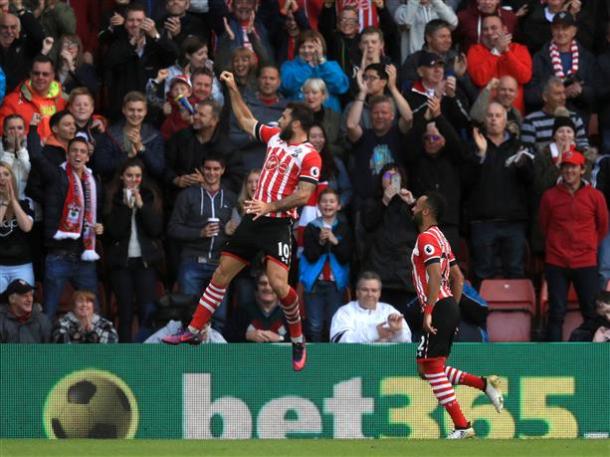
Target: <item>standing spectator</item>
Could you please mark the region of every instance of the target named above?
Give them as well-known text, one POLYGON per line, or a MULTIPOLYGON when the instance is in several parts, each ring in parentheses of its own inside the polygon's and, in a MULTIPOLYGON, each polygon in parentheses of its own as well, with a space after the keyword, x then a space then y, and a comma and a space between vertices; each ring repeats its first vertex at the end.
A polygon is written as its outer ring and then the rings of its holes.
MULTIPOLYGON (((552 128, 554 124, 556 111, 560 108, 566 108, 566 87, 561 79, 555 76, 551 76, 547 81, 542 92, 542 99, 544 103, 541 110, 532 112, 526 116, 522 123, 521 132, 521 141, 535 152, 541 152, 552 140, 552 128)), ((576 144, 579 149, 584 151, 589 147, 589 143, 583 119, 575 111, 569 111, 570 118, 574 124, 576 131, 576 144)))
POLYGON ((194 14, 188 11, 190 4, 190 0, 164 0, 166 13, 161 19, 157 21, 157 30, 180 46, 189 36, 195 36, 209 43, 211 36, 211 29, 208 23, 202 20, 200 16, 194 14))
POLYGON ((57 42, 61 36, 66 34, 73 35, 76 33, 76 19, 73 8, 61 0, 45 0, 40 3, 41 13, 38 19, 42 26, 46 37, 52 37, 57 42))
POLYGON ((380 301, 382 286, 381 278, 376 273, 366 271, 361 274, 356 287, 356 299, 341 307, 333 316, 330 333, 331 342, 342 343, 406 342, 411 342, 411 332, 402 315, 391 305, 380 301))
POLYGON ((519 84, 517 97, 514 104, 521 113, 525 112, 523 96, 523 85, 529 82, 532 76, 532 64, 531 57, 526 47, 520 44, 512 42, 512 34, 509 33, 500 16, 496 15, 490 15, 483 18, 482 25, 481 43, 474 44, 469 48, 467 57, 468 61, 468 71, 474 84, 479 88, 485 87, 492 78, 499 78, 506 75, 513 77, 519 84))
POLYGON ((533 78, 526 88, 525 96, 527 104, 533 109, 538 108, 542 103, 542 89, 549 78, 555 75, 564 83, 567 100, 567 107, 579 114, 587 125, 593 108, 594 94, 594 84, 596 80, 595 57, 575 38, 578 29, 574 17, 568 13, 562 12, 555 15, 551 27, 552 37, 551 41, 547 43, 533 56, 533 78))
MULTIPOLYGON (((610 155, 604 154, 596 161, 592 176, 592 185, 597 189, 603 193, 609 211, 610 213, 610 155)), ((610 280, 610 232, 605 235, 601 244, 598 255, 599 272, 600 282, 600 290, 605 290, 610 280)))
POLYGON ((596 300, 596 315, 595 319, 584 322, 579 327, 574 330, 570 336, 570 341, 593 342, 610 342, 610 291, 601 290, 596 300))
POLYGON ((156 274, 155 269, 161 262, 163 254, 160 238, 163 232, 162 201, 158 192, 145 176, 145 168, 143 162, 135 157, 127 160, 120 169, 118 176, 107 191, 105 218, 107 228, 105 240, 107 244, 105 251, 105 262, 110 271, 110 279, 113 291, 117 299, 119 318, 119 336, 121 342, 131 342, 133 317, 137 310, 139 317, 140 330, 148 322, 154 312, 156 274))
POLYGON ((145 119, 148 112, 146 96, 140 92, 134 91, 126 94, 122 103, 122 109, 123 119, 108 128, 109 141, 103 141, 96 150, 103 157, 107 157, 114 162, 113 167, 114 172, 128 158, 139 157, 144 163, 150 174, 160 182, 164 172, 165 164, 164 142, 159 131, 150 124, 146 123, 145 119))
POLYGON ((284 7, 280 11, 282 24, 275 33, 272 42, 275 43, 275 53, 274 57, 276 62, 282 62, 294 59, 297 51, 296 46, 296 41, 302 31, 310 29, 311 27, 305 13, 305 8, 300 8, 297 3, 297 0, 288 0, 284 5, 290 5, 289 8, 284 7))
MULTIPOLYGON (((12 92, 6 96, 0 108, 0 125, 4 122, 5 117, 12 114, 18 114, 25 120, 28 131, 34 114, 38 114, 43 118, 49 118, 55 113, 64 109, 66 104, 61 84, 55 80, 55 73, 52 60, 46 56, 39 54, 33 61, 29 79, 26 80, 12 92)), ((44 124, 40 122, 39 127, 40 138, 45 139, 51 133, 40 129, 44 124)))
POLYGON ((0 162, 0 293, 2 293, 13 280, 20 279, 24 280, 29 284, 35 284, 32 259, 27 233, 31 231, 33 224, 33 209, 30 201, 25 199, 20 200, 17 190, 17 182, 11 168, 4 163, 0 162))
POLYGON ((57 322, 52 334, 52 341, 55 343, 66 343, 70 344, 89 343, 118 343, 118 335, 112 323, 108 320, 96 314, 94 309, 96 298, 93 292, 86 290, 76 290, 72 296, 72 309, 57 322))
POLYGON ((47 343, 51 342, 51 336, 52 324, 48 317, 43 314, 38 305, 34 306, 33 301, 33 287, 23 280, 17 279, 10 283, 4 295, 7 299, 7 304, 0 306, 0 343, 47 343))
POLYGON ((501 277, 516 278, 524 276, 524 259, 528 216, 529 188, 533 181, 534 171, 531 156, 522 147, 520 142, 506 131, 507 113, 503 106, 495 102, 489 105, 485 121, 485 135, 475 129, 474 134, 476 151, 479 161, 475 161, 475 172, 469 205, 473 267, 476 282, 496 276, 495 252, 500 251, 502 263, 501 277))
POLYGON ((322 342, 322 334, 325 324, 330 326, 331 318, 343 302, 343 297, 349 282, 349 267, 351 256, 351 228, 337 216, 341 206, 339 200, 339 195, 335 190, 327 188, 320 193, 318 199, 318 206, 321 216, 309 223, 305 229, 304 236, 304 247, 299 266, 300 272, 299 280, 304 286, 304 302, 307 317, 306 326, 308 333, 308 340, 314 342, 322 342))
POLYGON ((34 58, 41 50, 44 37, 44 33, 40 24, 34 16, 22 6, 15 14, 3 13, 0 17, 0 64, 6 75, 6 93, 12 92, 28 75, 34 58))
POLYGON ((491 102, 497 102, 501 104, 507 112, 508 122, 507 129, 514 137, 521 137, 521 124, 523 120, 521 112, 515 106, 519 89, 519 85, 516 79, 508 74, 499 78, 492 78, 480 92, 470 110, 470 116, 473 121, 483 125, 487 109, 491 102))
POLYGON ((319 19, 319 30, 322 35, 329 46, 327 55, 332 61, 336 61, 346 75, 351 76, 354 66, 360 64, 359 53, 359 49, 360 37, 359 32, 360 28, 358 6, 345 6, 337 16, 335 1, 325 1, 319 19))
POLYGON ((605 25, 606 30, 605 37, 606 50, 597 57, 597 66, 599 73, 597 80, 596 89, 597 106, 599 117, 599 127, 602 143, 601 153, 606 154, 610 154, 610 87, 607 83, 610 79, 610 20, 605 25))
POLYGON ((338 97, 349 89, 349 81, 346 75, 336 61, 327 61, 326 56, 326 42, 320 33, 313 31, 305 31, 300 35, 297 45, 299 56, 291 61, 284 62, 281 67, 281 76, 282 82, 280 90, 290 99, 303 99, 301 88, 306 79, 319 78, 325 81, 328 91, 329 97, 327 106, 335 111, 340 113, 340 105, 338 97))
POLYGON ((94 66, 84 61, 83 46, 80 38, 76 35, 64 35, 59 39, 58 52, 58 58, 56 64, 57 74, 57 78, 61 83, 65 92, 70 93, 75 87, 87 87, 92 94, 98 94, 100 85, 94 66))
POLYGON ((458 27, 456 32, 463 51, 467 52, 472 45, 481 42, 481 37, 482 29, 481 24, 484 17, 493 14, 500 16, 509 33, 513 35, 516 31, 518 17, 511 11, 506 10, 501 7, 501 0, 463 0, 469 2, 467 6, 463 10, 458 13, 458 27))
POLYGON ((9 166, 16 181, 16 186, 14 189, 19 199, 23 199, 25 195, 25 190, 29 174, 31 169, 31 165, 27 148, 26 131, 25 123, 22 117, 16 114, 5 117, 4 124, 4 130, 0 146, 0 162, 9 166))
POLYGON ((87 141, 77 136, 68 142, 67 161, 61 166, 54 165, 45 155, 33 149, 31 155, 33 168, 40 170, 44 185, 44 236, 47 253, 45 261, 45 273, 43 287, 45 312, 51 319, 55 315, 65 283, 69 280, 76 289, 97 290, 97 277, 95 261, 100 259, 96 252, 96 237, 103 233, 103 225, 97 222, 98 205, 101 200, 101 190, 90 170, 86 166, 89 160, 90 153, 87 141))
MULTIPOLYGON (((225 162, 221 156, 207 156, 197 171, 203 176, 198 186, 192 186, 185 189, 178 195, 168 226, 168 236, 179 241, 181 246, 181 258, 178 275, 179 290, 185 294, 198 295, 209 283, 219 261, 220 251, 227 239, 224 227, 230 219, 235 202, 235 195, 221 186, 221 178, 225 170, 225 162)), ((226 319, 226 302, 216 313, 216 325, 221 329, 226 319)))
POLYGON ((144 92, 148 79, 155 77, 158 70, 171 66, 178 56, 178 48, 176 44, 158 32, 153 20, 147 17, 144 8, 136 3, 128 6, 124 23, 124 29, 126 33, 119 35, 110 46, 102 61, 103 79, 106 84, 107 100, 107 106, 110 119, 116 119, 119 114, 118 109, 127 93, 134 91, 144 92))
POLYGON ((458 24, 458 18, 452 9, 442 0, 393 0, 397 5, 393 13, 393 17, 396 23, 401 29, 401 63, 410 55, 422 49, 425 42, 425 27, 431 20, 440 19, 446 22, 451 28, 451 30, 455 29, 458 24))
POLYGON ((544 193, 541 201, 539 213, 541 228, 546 239, 545 256, 545 277, 548 285, 549 301, 549 311, 547 331, 547 340, 560 342, 569 286, 573 282, 579 301, 581 312, 586 322, 595 319, 595 299, 599 290, 599 282, 597 268, 597 249, 608 232, 608 213, 604 195, 583 180, 585 158, 580 152, 563 153, 561 160, 561 180, 555 186, 544 193))

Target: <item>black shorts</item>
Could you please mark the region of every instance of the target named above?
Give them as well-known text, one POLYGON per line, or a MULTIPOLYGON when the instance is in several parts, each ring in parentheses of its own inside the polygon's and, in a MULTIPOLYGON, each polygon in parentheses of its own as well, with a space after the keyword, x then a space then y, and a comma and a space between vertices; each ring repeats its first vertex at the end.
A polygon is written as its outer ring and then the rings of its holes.
POLYGON ((459 307, 453 297, 448 297, 438 301, 433 308, 432 317, 432 326, 437 329, 437 334, 424 333, 417 348, 416 359, 422 359, 441 357, 448 357, 450 353, 453 340, 460 321, 460 312, 459 307))
POLYGON ((262 252, 265 260, 275 261, 289 270, 292 253, 292 220, 288 218, 281 218, 261 217, 254 221, 252 215, 245 215, 234 233, 226 243, 221 254, 233 256, 248 263, 252 261, 258 253, 262 252))

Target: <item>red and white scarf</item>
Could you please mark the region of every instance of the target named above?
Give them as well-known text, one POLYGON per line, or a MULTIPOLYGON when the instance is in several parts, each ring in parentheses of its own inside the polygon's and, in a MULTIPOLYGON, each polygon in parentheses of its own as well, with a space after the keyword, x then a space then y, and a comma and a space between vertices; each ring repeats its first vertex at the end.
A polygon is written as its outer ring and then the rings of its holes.
POLYGON ((96 185, 95 180, 91 172, 88 168, 84 169, 82 180, 68 163, 64 162, 61 166, 66 172, 68 179, 68 191, 65 199, 61 218, 58 229, 54 236, 55 240, 72 239, 79 239, 82 232, 84 248, 81 259, 85 261, 94 261, 100 259, 95 249, 96 237, 94 229, 96 222, 96 185))
POLYGON ((572 66, 566 75, 564 72, 561 60, 560 53, 556 44, 552 41, 549 47, 551 61, 555 75, 556 76, 563 79, 568 75, 576 74, 579 68, 579 52, 577 44, 575 40, 572 40, 570 51, 572 55, 572 66))

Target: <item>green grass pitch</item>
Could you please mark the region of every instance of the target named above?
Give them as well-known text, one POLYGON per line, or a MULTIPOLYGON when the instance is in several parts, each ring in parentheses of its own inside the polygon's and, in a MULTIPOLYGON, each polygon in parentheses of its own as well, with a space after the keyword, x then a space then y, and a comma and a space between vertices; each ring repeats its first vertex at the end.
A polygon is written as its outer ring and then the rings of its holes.
POLYGON ((22 457, 26 456, 39 457, 98 457, 154 457, 225 456, 270 457, 274 456, 295 457, 313 456, 317 457, 336 456, 355 457, 402 456, 479 457, 606 457, 610 456, 610 440, 534 440, 474 440, 457 441, 435 440, 399 440, 395 439, 369 440, 259 440, 225 441, 163 440, 61 440, 25 440, 0 440, 0 457, 22 457))

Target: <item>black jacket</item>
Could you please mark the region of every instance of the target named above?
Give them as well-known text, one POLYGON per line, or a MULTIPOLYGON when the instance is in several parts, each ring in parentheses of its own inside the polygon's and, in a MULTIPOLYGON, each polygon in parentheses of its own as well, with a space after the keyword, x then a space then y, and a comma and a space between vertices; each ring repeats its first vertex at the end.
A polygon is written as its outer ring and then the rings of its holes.
POLYGON ((488 139, 488 147, 485 159, 482 164, 478 159, 474 166, 473 187, 471 196, 469 200, 470 221, 498 221, 519 222, 528 220, 528 204, 531 199, 530 189, 534 179, 534 168, 533 161, 526 157, 522 157, 518 165, 514 163, 507 167, 505 163, 507 159, 517 153, 521 146, 520 140, 511 137, 498 146, 488 139))
MULTIPOLYGON (((469 109, 469 104, 467 98, 458 87, 457 87, 455 97, 442 96, 441 107, 442 114, 446 117, 456 130, 469 128, 470 124, 469 109)), ((412 84, 407 83, 404 88, 403 94, 412 109, 415 122, 423 122, 427 106, 428 97, 425 92, 422 84, 419 79, 412 84)))
MULTIPOLYGON (((126 267, 128 260, 128 249, 132 226, 132 209, 125 205, 123 197, 123 188, 121 187, 112 198, 112 208, 105 218, 105 255, 106 263, 109 268, 117 268, 126 267)), ((141 209, 135 208, 135 218, 138 238, 142 254, 142 260, 148 264, 158 263, 162 257, 162 248, 159 239, 163 232, 163 220, 161 212, 154 209, 154 194, 148 189, 142 187, 140 191, 144 203, 141 209)))
MULTIPOLYGON (((30 145, 30 156, 40 153, 44 157, 47 163, 56 168, 66 161, 66 152, 64 148, 58 145, 50 145, 48 144, 41 148, 40 141, 35 129, 30 129, 30 133, 28 136, 28 145, 30 145)), ((32 165, 25 191, 28 196, 38 203, 42 204, 45 200, 45 184, 42 170, 32 162, 32 165)))
POLYGON ((398 196, 394 196, 387 207, 383 204, 381 195, 367 199, 364 204, 362 220, 364 228, 373 234, 370 239, 370 247, 364 259, 365 269, 375 271, 380 275, 384 289, 400 290, 414 292, 415 290, 412 284, 412 265, 410 259, 418 234, 417 227, 412 220, 410 207, 398 196))

